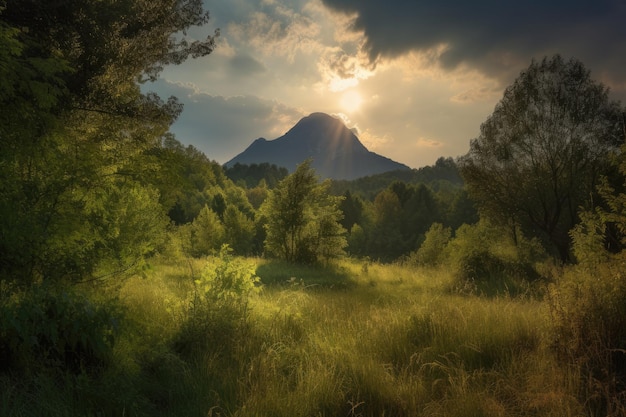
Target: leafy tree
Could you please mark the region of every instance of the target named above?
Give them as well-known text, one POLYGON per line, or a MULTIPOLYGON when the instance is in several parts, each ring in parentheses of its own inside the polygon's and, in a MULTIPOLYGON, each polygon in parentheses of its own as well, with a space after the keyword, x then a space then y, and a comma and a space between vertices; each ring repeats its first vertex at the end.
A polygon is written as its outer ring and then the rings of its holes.
POLYGON ((164 134, 182 108, 174 98, 164 101, 154 94, 141 94, 140 81, 156 78, 163 66, 210 53, 214 46, 214 38, 190 42, 184 34, 188 28, 205 23, 208 18, 200 0, 124 0, 120 1, 78 0, 57 1, 25 0, 2 2, 0 13, 0 124, 0 279, 28 283, 34 281, 82 280, 122 271, 138 263, 136 258, 151 254, 159 244, 165 221, 159 203, 160 195, 140 167, 147 153, 164 134))
POLYGON ((364 256, 369 254, 367 244, 368 246, 368 239, 365 231, 363 227, 358 224, 354 224, 350 231, 348 238, 348 250, 351 255, 364 256))
POLYGON ((426 232, 424 241, 418 250, 413 254, 411 256, 410 260, 419 265, 437 265, 441 263, 444 258, 444 251, 452 236, 452 232, 449 227, 445 227, 439 223, 433 223, 427 232, 426 232))
POLYGON ((591 266, 604 263, 610 260, 623 260, 625 255, 626 241, 626 194, 624 190, 626 186, 626 145, 623 145, 615 161, 623 183, 621 189, 610 184, 607 178, 602 178, 598 187, 600 196, 605 205, 597 207, 593 210, 582 210, 581 215, 581 222, 569 232, 573 240, 573 251, 577 260, 584 265, 591 266))
POLYGON ((374 210, 374 221, 372 226, 368 228, 368 255, 386 261, 391 261, 416 249, 431 224, 439 219, 439 207, 431 189, 423 184, 409 185, 403 182, 396 181, 376 196, 373 206, 374 210))
POLYGON ((218 215, 206 205, 205 205, 191 225, 191 256, 206 256, 219 249, 224 242, 225 238, 225 232, 224 227, 221 222, 218 215))
POLYGON ((445 207, 444 219, 445 218, 444 224, 454 230, 458 229, 463 224, 473 224, 479 221, 479 215, 474 202, 470 199, 466 189, 464 188, 455 192, 451 200, 444 204, 440 203, 440 206, 445 207))
POLYGON ((351 230, 354 224, 362 224, 363 208, 363 201, 358 197, 353 197, 349 190, 344 193, 342 201, 340 203, 340 208, 343 214, 343 217, 341 221, 342 226, 347 230, 351 230))
POLYGON ((253 221, 251 220, 234 205, 230 205, 224 210, 223 220, 225 235, 225 240, 232 248, 234 252, 241 255, 245 255, 251 253, 255 234, 255 226, 253 221))
POLYGON ((373 212, 374 216, 373 223, 366 234, 368 243, 367 250, 369 256, 386 261, 390 261, 398 257, 405 251, 405 247, 401 230, 403 228, 401 216, 402 211, 402 207, 400 199, 397 194, 389 188, 379 193, 376 197, 373 204, 373 212))
POLYGON ((268 193, 268 188, 266 183, 264 179, 259 182, 259 185, 253 188, 248 188, 246 191, 246 195, 248 200, 254 209, 258 210, 267 197, 268 193))
POLYGON ((570 244, 568 232, 578 221, 577 212, 581 206, 589 207, 600 176, 607 172, 608 152, 615 149, 622 139, 621 124, 622 119, 620 105, 609 100, 607 88, 600 83, 593 81, 582 63, 573 59, 566 61, 558 55, 531 64, 506 91, 490 117, 481 125, 481 135, 470 143, 470 152, 459 160, 460 168, 470 195, 478 204, 482 213, 502 224, 508 224, 514 232, 518 226, 528 236, 539 236, 556 249, 562 261, 568 260, 570 244))
POLYGON ((275 188, 279 181, 288 175, 288 170, 283 167, 279 167, 274 164, 265 163, 245 165, 245 164, 236 163, 231 167, 225 168, 226 175, 233 181, 237 183, 242 180, 245 184, 245 188, 251 188, 257 186, 262 181, 264 181, 268 188, 275 188))
POLYGON ((339 223, 342 217, 338 207, 341 197, 328 195, 329 181, 319 183, 314 171, 311 167, 311 161, 307 160, 297 167, 296 171, 281 181, 276 188, 270 191, 266 200, 261 207, 260 212, 266 220, 265 228, 267 235, 265 243, 267 252, 291 262, 308 263, 319 261, 321 258, 328 259, 341 255, 346 244, 345 235, 345 230, 339 223))
POLYGON ((185 34, 190 27, 204 25, 210 16, 204 11, 202 0, 131 0, 115 1, 81 0, 52 1, 40 0, 5 1, 5 8, 0 19, 10 27, 20 29, 17 36, 26 47, 22 55, 36 63, 40 57, 47 60, 56 55, 68 63, 72 70, 64 72, 62 78, 69 100, 63 102, 61 108, 87 110, 119 115, 153 118, 154 107, 144 105, 158 98, 154 96, 142 96, 139 91, 137 79, 155 80, 165 65, 181 63, 189 57, 199 57, 209 54, 215 45, 213 36, 204 40, 190 41, 185 34))
POLYGON ((552 288, 551 299, 552 318, 555 326, 555 347, 559 353, 559 358, 569 364, 576 364, 580 377, 583 398, 588 399, 590 414, 619 415, 626 405, 626 278, 623 272, 626 258, 626 180, 626 144, 616 157, 616 165, 621 175, 621 186, 611 185, 607 178, 603 178, 598 188, 601 198, 605 205, 581 211, 581 222, 570 231, 573 242, 572 250, 579 264, 565 270, 559 286, 552 288))

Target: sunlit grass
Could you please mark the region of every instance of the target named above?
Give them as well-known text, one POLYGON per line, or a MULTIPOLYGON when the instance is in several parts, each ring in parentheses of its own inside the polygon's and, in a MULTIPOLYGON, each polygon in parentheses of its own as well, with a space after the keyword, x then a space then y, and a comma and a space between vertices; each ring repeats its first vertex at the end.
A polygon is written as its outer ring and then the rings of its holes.
POLYGON ((560 385, 563 378, 554 366, 542 341, 549 328, 542 301, 470 297, 448 293, 452 277, 444 270, 421 270, 392 265, 369 264, 365 267, 357 262, 347 261, 338 266, 351 278, 352 286, 321 292, 304 283, 287 281, 279 286, 270 286, 254 304, 257 330, 266 329, 265 350, 261 349, 262 361, 254 366, 256 383, 250 385, 241 415, 371 415, 510 415, 516 410, 522 415, 534 415, 530 408, 563 412, 564 392, 541 393, 540 398, 529 401, 533 390, 541 391, 523 372, 520 363, 531 364, 536 369, 538 359, 552 374, 536 380, 539 384, 552 377, 560 385), (557 399, 561 405, 550 404, 549 398, 557 399), (500 386, 518 387, 514 389, 493 389, 500 386))
MULTIPOLYGON (((577 379, 571 371, 558 365, 549 346, 551 327, 545 301, 531 297, 515 298, 508 296, 482 297, 452 292, 454 277, 445 267, 428 269, 374 263, 348 259, 330 266, 312 268, 259 259, 254 259, 263 289, 250 297, 244 315, 234 318, 218 312, 206 320, 216 320, 215 328, 206 334, 206 349, 200 353, 180 348, 180 332, 189 313, 187 309, 194 291, 194 278, 212 259, 175 262, 156 260, 144 276, 128 279, 118 293, 126 312, 125 326, 114 351, 115 362, 98 381, 92 381, 79 391, 87 394, 75 410, 88 411, 94 404, 107 403, 99 415, 208 416, 540 416, 579 416, 583 409, 576 399, 577 379)), ((56 397, 76 393, 42 384, 41 396, 54 407, 56 397)), ((4 393, 1 400, 16 404, 24 391, 4 393)), ((59 401, 56 415, 72 415, 72 410, 59 401)), ((18 407, 0 409, 5 415, 26 415, 18 407)))

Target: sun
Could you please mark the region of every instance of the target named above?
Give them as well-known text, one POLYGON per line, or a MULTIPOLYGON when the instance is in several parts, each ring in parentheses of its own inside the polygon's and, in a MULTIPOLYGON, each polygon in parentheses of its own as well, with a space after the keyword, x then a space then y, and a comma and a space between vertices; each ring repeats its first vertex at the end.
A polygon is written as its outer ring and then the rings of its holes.
POLYGON ((339 103, 343 110, 349 113, 352 113, 360 109, 363 103, 363 98, 359 92, 355 90, 351 90, 342 94, 339 103))

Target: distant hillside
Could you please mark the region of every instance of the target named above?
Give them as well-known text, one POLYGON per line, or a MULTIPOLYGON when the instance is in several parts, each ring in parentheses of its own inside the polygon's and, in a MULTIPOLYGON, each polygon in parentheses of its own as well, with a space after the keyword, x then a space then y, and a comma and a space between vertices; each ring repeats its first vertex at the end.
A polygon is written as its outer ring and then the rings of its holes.
POLYGON ((375 175, 360 178, 353 180, 334 180, 331 185, 330 192, 336 195, 340 195, 347 191, 364 199, 371 200, 381 191, 385 189, 396 180, 410 184, 416 184, 420 183, 428 185, 435 191, 444 186, 463 187, 463 181, 460 175, 456 164, 452 158, 438 158, 434 166, 428 166, 416 169, 392 171, 375 175))
POLYGON ((359 140, 353 132, 349 129, 338 119, 323 113, 314 113, 302 119, 284 135, 276 139, 269 141, 263 138, 256 139, 248 148, 225 164, 228 169, 238 163, 247 165, 267 163, 286 168, 291 172, 295 171, 296 166, 305 160, 311 158, 313 167, 320 177, 341 180, 349 180, 396 170, 403 170, 410 171, 410 167, 369 151, 359 140))

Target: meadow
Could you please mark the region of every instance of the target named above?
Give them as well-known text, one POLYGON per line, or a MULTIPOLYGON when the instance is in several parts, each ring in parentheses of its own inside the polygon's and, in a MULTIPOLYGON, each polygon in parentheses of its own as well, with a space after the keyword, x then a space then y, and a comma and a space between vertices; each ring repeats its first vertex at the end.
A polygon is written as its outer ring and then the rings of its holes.
POLYGON ((205 271, 217 270, 224 260, 211 258, 171 261, 157 257, 143 274, 129 278, 117 288, 97 291, 104 300, 114 290, 122 319, 108 362, 95 372, 73 374, 67 371, 34 373, 20 383, 4 375, 0 381, 0 415, 7 416, 298 416, 564 416, 593 415, 581 394, 584 388, 577 369, 560 361, 554 347, 556 335, 546 283, 540 283, 522 293, 477 294, 459 287, 449 267, 426 268, 346 259, 325 267, 307 267, 254 258, 229 258, 227 278, 250 280, 232 292, 218 290, 214 280, 208 285, 205 271))

